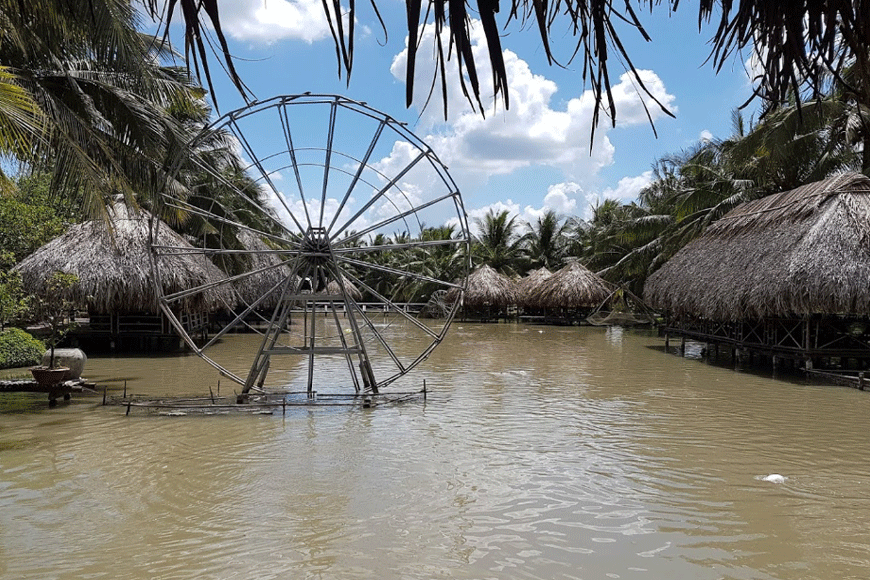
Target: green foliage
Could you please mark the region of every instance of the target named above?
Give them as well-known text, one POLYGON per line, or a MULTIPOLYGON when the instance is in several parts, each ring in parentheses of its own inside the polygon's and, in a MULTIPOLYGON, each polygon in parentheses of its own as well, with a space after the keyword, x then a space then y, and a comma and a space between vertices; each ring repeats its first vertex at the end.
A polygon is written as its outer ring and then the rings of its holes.
POLYGON ((39 363, 46 349, 42 342, 21 329, 11 328, 0 332, 0 369, 18 367, 31 366, 39 363))
POLYGON ((511 217, 506 209, 497 213, 493 208, 482 218, 476 218, 475 222, 479 231, 472 249, 475 265, 486 264, 502 274, 511 275, 523 270, 525 265, 524 240, 518 231, 520 226, 516 216, 511 217))
POLYGON ((22 288, 21 278, 19 273, 7 269, 13 257, 12 252, 0 251, 0 333, 5 328, 6 324, 15 320, 27 311, 29 301, 22 288))
POLYGON ((0 246, 14 255, 15 261, 19 261, 64 231, 65 225, 62 220, 58 218, 52 209, 44 206, 29 205, 13 198, 0 196, 0 246))
POLYGON ((528 225, 528 232, 522 237, 531 268, 538 268, 545 267, 551 271, 560 268, 568 252, 569 240, 568 233, 575 220, 567 220, 560 216, 553 209, 548 209, 532 224, 528 225))

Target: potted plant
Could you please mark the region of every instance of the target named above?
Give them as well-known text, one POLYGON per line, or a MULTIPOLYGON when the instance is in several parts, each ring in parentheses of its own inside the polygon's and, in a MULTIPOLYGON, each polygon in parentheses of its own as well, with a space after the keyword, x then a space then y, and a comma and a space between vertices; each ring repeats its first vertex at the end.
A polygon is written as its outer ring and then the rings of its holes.
POLYGON ((42 290, 34 298, 32 310, 37 319, 48 326, 49 333, 45 342, 50 351, 49 362, 47 366, 42 365, 30 368, 31 373, 38 384, 42 387, 50 387, 63 381, 69 369, 65 367, 57 367, 55 357, 55 347, 62 340, 72 327, 72 323, 67 321, 67 315, 74 305, 69 298, 69 290, 79 282, 77 275, 56 271, 46 279, 42 290))

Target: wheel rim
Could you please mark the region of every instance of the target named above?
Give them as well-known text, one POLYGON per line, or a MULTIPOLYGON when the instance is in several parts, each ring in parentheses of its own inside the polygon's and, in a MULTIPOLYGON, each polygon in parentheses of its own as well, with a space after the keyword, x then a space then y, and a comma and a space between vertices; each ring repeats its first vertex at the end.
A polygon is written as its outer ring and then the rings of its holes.
POLYGON ((216 163, 180 157, 171 183, 185 186, 170 188, 155 202, 156 215, 173 216, 189 228, 190 248, 160 243, 159 231, 168 225, 155 219, 151 257, 160 310, 188 346, 225 376, 243 386, 242 394, 274 386, 324 391, 325 382, 339 390, 376 391, 400 379, 429 356, 445 336, 458 307, 470 264, 468 227, 460 192, 436 154, 403 124, 364 104, 334 95, 279 96, 224 115, 189 143, 187 150, 205 150, 218 142, 237 149, 247 165, 238 172, 216 163), (178 257, 206 256, 223 269, 225 276, 178 291, 164 292, 178 257), (211 309, 208 337, 200 337, 187 303, 205 304, 204 296, 221 295, 220 309, 211 309), (259 344, 246 362, 226 355, 226 345, 244 331, 256 334, 259 344), (425 305, 432 298, 440 318, 425 318, 425 305), (211 188, 191 186, 191 175, 204 175, 211 188))

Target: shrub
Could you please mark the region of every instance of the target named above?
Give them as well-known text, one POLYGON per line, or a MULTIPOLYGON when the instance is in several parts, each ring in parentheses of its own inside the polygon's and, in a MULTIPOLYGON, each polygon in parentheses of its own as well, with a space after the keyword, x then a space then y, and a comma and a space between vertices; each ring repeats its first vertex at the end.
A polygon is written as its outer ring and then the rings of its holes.
POLYGON ((35 365, 40 363, 45 349, 44 343, 19 328, 10 328, 0 333, 0 369, 35 365))

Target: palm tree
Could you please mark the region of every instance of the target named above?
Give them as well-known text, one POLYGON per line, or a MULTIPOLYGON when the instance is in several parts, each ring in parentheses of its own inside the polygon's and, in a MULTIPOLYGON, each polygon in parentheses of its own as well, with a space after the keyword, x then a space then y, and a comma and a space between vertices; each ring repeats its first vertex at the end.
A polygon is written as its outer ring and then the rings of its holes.
POLYGON ((724 171, 740 179, 751 181, 760 195, 790 190, 804 184, 820 180, 845 169, 860 169, 860 158, 852 140, 846 138, 846 131, 841 125, 848 109, 835 92, 798 106, 796 99, 770 110, 744 134, 737 134, 716 144, 722 159, 720 164, 724 171))
MULTIPOLYGON (((28 93, 17 83, 14 73, 7 66, 0 66, 0 156, 7 158, 27 158, 32 152, 35 140, 41 139, 45 129, 45 120, 41 110, 28 93)), ((0 171, 0 194, 15 191, 15 184, 6 174, 0 171)))
MULTIPOLYGON (((436 280, 449 281, 458 280, 465 271, 467 256, 460 244, 436 245, 440 241, 455 240, 457 233, 454 225, 443 225, 436 227, 423 227, 418 240, 423 243, 408 254, 409 261, 404 265, 411 266, 410 270, 416 273, 436 280), (427 243, 434 243, 431 245, 422 245, 427 243)), ((434 292, 440 289, 444 289, 444 285, 426 281, 420 278, 408 279, 405 301, 416 302, 427 302, 434 292)))
POLYGON ((519 226, 517 222, 517 216, 510 217, 507 209, 497 213, 491 208, 483 218, 475 218, 475 222, 479 231, 472 249, 475 265, 486 264, 502 274, 509 275, 518 274, 524 261, 523 240, 517 231, 519 226))
POLYGON ((654 181, 640 193, 637 204, 625 206, 623 219, 603 231, 603 244, 592 249, 591 261, 602 276, 617 282, 631 281, 638 292, 643 281, 681 248, 701 234, 710 224, 741 203, 827 177, 844 169, 856 169, 859 161, 857 153, 833 127, 843 108, 831 98, 807 103, 800 110, 794 100, 791 106, 773 109, 760 121, 747 127, 740 113, 733 114, 734 134, 728 139, 703 142, 686 151, 659 159, 654 167, 654 181))
POLYGON ((528 225, 529 230, 525 235, 523 240, 531 269, 545 267, 551 271, 560 267, 568 252, 568 236, 572 223, 568 220, 557 215, 556 210, 548 209, 536 220, 535 224, 528 225))
POLYGON ((101 214, 109 197, 121 192, 131 201, 135 193, 159 189, 165 184, 164 162, 167 148, 177 136, 178 125, 167 111, 170 104, 195 98, 198 92, 185 71, 162 67, 157 63, 168 53, 158 50, 151 37, 138 32, 138 13, 128 0, 51 0, 37 3, 38 10, 29 10, 30 4, 9 0, 0 2, 0 63, 12 75, 4 80, 20 88, 27 98, 19 101, 19 110, 39 122, 10 124, 8 116, 0 120, 6 127, 15 126, 21 141, 30 145, 29 151, 14 151, 15 159, 31 168, 53 170, 55 191, 82 189, 87 195, 84 202, 89 214, 101 214))

